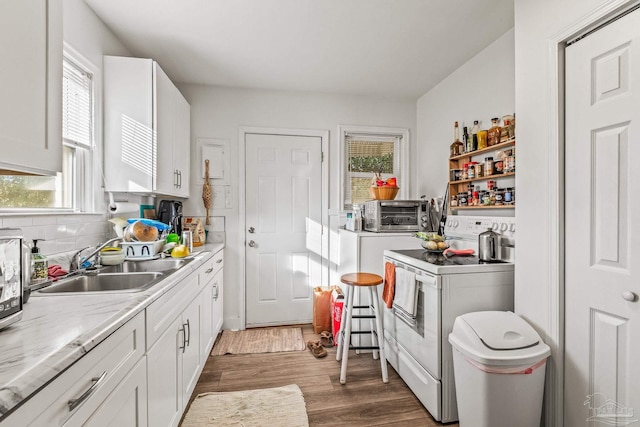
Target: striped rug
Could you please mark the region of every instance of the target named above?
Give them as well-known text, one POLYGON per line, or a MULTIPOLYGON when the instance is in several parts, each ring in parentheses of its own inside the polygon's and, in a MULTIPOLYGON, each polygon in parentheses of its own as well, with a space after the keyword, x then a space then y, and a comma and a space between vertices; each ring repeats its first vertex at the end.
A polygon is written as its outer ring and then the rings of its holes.
POLYGON ((242 331, 235 331, 225 330, 211 352, 212 356, 232 354, 267 353, 277 352, 300 351, 306 350, 306 344, 300 327, 286 328, 278 327, 280 328, 263 328, 249 329, 242 331))

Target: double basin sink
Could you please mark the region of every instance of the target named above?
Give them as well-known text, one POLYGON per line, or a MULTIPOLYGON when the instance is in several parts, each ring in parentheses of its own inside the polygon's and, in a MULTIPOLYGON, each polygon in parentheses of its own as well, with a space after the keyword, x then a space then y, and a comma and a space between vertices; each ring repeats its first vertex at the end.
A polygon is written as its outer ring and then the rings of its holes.
POLYGON ((148 289, 175 271, 193 260, 193 257, 180 259, 172 258, 164 258, 141 261, 126 261, 121 265, 103 266, 95 270, 83 270, 79 274, 64 278, 37 291, 41 294, 55 294, 97 292, 138 292, 148 289))

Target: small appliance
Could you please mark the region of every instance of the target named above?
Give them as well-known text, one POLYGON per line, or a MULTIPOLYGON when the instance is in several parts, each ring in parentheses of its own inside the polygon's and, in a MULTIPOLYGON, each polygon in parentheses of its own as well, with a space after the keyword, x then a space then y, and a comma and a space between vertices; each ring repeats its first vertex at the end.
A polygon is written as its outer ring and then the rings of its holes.
POLYGON ((0 228, 0 330, 18 321, 22 318, 23 303, 23 291, 24 279, 22 274, 23 268, 23 237, 20 229, 10 228, 0 228))
POLYGON ((182 202, 174 200, 160 200, 158 207, 158 220, 163 223, 168 224, 171 228, 168 233, 182 234, 182 202))
POLYGON ((364 223, 364 230, 375 232, 401 232, 426 231, 429 221, 428 202, 421 200, 372 200, 365 202, 364 223))

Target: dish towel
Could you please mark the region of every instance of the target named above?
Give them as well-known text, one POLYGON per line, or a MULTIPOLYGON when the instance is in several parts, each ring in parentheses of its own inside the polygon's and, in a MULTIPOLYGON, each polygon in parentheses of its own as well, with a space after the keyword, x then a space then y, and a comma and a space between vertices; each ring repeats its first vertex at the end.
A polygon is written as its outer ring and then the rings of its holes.
POLYGON ((395 265, 390 262, 385 262, 385 277, 382 298, 385 303, 387 308, 391 309, 393 305, 394 296, 395 292, 395 278, 396 280, 395 265))
POLYGON ((410 271, 401 268, 396 270, 396 274, 395 295, 393 303, 393 307, 398 315, 413 324, 415 324, 416 313, 417 309, 417 289, 416 274, 410 271))

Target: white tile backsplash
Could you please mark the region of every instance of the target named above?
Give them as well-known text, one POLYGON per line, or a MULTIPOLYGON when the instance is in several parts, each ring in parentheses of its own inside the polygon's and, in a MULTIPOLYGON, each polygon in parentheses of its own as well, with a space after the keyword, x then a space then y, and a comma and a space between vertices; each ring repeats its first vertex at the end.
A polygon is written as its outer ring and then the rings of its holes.
POLYGON ((76 250, 88 246, 95 246, 113 236, 113 230, 111 224, 107 220, 107 214, 60 214, 56 215, 15 215, 0 217, 0 227, 15 227, 21 229, 24 237, 24 241, 30 244, 33 239, 45 239, 37 243, 42 253, 47 255, 76 250))

